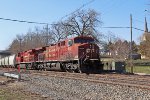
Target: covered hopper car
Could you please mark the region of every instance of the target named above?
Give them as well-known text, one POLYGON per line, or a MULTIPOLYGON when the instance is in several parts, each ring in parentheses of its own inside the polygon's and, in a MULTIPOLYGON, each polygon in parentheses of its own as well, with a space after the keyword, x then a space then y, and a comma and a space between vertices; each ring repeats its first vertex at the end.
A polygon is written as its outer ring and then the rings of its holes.
POLYGON ((16 55, 14 54, 15 55, 11 55, 0 59, 0 66, 5 67, 14 67, 16 65, 15 58, 16 60, 16 55))

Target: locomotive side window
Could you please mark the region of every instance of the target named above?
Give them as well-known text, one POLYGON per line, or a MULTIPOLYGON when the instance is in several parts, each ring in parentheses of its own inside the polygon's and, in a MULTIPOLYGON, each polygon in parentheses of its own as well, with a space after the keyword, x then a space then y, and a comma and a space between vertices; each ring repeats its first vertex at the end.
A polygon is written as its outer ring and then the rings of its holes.
POLYGON ((72 46, 73 44, 73 40, 68 40, 68 46, 72 46))
POLYGON ((62 41, 61 44, 61 46, 64 46, 65 45, 65 41, 62 41))
POLYGON ((58 46, 60 46, 60 43, 58 43, 58 46))
POLYGON ((18 53, 18 57, 19 56, 22 54, 18 53))

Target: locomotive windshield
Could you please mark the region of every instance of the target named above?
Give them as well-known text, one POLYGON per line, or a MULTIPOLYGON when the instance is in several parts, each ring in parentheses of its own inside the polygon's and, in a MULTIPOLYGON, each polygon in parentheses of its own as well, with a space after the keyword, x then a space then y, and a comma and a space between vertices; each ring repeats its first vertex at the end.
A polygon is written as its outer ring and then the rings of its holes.
POLYGON ((80 37, 74 39, 74 43, 93 43, 94 41, 94 39, 92 38, 82 38, 84 37, 80 38, 82 37, 78 38, 80 37))

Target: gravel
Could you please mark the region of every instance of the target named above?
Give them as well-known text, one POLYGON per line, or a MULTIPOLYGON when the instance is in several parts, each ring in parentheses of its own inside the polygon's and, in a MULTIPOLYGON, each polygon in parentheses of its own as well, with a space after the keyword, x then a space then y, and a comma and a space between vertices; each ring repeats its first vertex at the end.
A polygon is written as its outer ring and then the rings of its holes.
POLYGON ((150 100, 150 90, 148 89, 141 88, 123 85, 118 85, 102 83, 96 83, 87 81, 72 79, 68 79, 64 78, 47 76, 43 76, 35 75, 29 76, 29 74, 25 74, 21 76, 23 77, 22 78, 27 80, 29 81, 25 81, 24 86, 25 91, 29 91, 33 93, 39 94, 43 97, 45 98, 50 97, 53 99, 58 100, 83 100, 87 99, 94 100, 132 100, 150 100))

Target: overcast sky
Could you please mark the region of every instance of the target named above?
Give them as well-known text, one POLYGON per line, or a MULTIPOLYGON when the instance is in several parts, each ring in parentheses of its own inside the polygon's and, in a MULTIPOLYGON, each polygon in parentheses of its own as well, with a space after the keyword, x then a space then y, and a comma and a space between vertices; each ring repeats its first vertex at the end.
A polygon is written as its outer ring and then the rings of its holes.
MULTIPOLYGON (((51 23, 59 21, 62 17, 71 13, 82 6, 84 4, 85 4, 91 0, 1 0, 0 3, 0 18, 7 18, 21 20, 40 22, 51 23)), ((140 29, 144 29, 144 17, 147 16, 148 26, 150 26, 150 11, 149 12, 145 12, 145 10, 150 10, 150 5, 150 0, 92 0, 93 1, 89 4, 83 7, 82 9, 93 9, 97 11, 97 12, 101 14, 101 19, 103 23, 102 27, 117 26, 126 27, 130 26, 130 14, 134 15, 133 16, 133 27, 139 28, 140 29)), ((42 27, 44 26, 42 25, 14 22, 2 20, 0 19, 0 50, 6 49, 12 41, 15 38, 16 34, 25 34, 29 29, 34 29, 35 26, 42 27)), ((108 34, 106 33, 111 32, 119 37, 123 39, 130 40, 130 29, 105 29, 100 27, 98 29, 104 34, 108 34)), ((143 33, 142 31, 134 30, 133 31, 133 39, 134 41, 138 41, 138 37, 143 33)))

